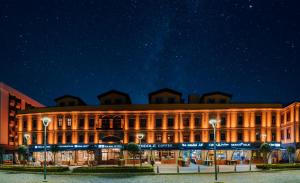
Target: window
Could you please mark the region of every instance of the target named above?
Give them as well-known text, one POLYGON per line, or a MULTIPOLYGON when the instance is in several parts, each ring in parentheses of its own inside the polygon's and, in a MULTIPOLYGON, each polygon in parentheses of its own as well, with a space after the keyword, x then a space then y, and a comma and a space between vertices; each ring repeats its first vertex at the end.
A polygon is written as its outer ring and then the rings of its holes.
POLYGON ((106 117, 104 118, 102 118, 102 129, 109 129, 110 127, 110 119, 106 117))
POLYGON ((69 101, 69 106, 75 106, 75 101, 71 101, 70 103, 69 101))
POLYGON ((57 138, 57 143, 60 144, 62 143, 62 135, 60 133, 57 138))
POLYGON ((162 104, 163 102, 163 98, 159 97, 158 96, 155 100, 157 104, 162 104))
POLYGON ((145 118, 141 118, 140 121, 140 128, 146 128, 147 126, 147 119, 145 118))
POLYGON ((276 113, 274 111, 272 114, 271 120, 272 126, 275 126, 276 124, 276 113))
POLYGON ((106 99, 104 102, 105 105, 110 105, 111 104, 111 100, 110 99, 106 99))
POLYGON ((94 124, 95 120, 94 118, 89 118, 89 128, 94 128, 94 124))
POLYGON ((284 116, 285 115, 281 114, 281 122, 283 125, 284 121, 284 116))
POLYGON ((209 137, 210 139, 210 141, 214 141, 214 133, 210 133, 209 137))
POLYGON ((162 119, 160 118, 156 118, 156 128, 161 128, 162 126, 162 119))
POLYGON ((221 141, 225 141, 226 139, 226 134, 225 133, 221 133, 221 141))
POLYGON ((284 130, 281 130, 281 140, 284 140, 284 130))
POLYGON ((195 117, 194 122, 195 122, 194 126, 195 124, 195 128, 200 128, 201 126, 201 117, 195 117))
POLYGON ((79 140, 79 143, 84 143, 84 136, 85 135, 81 134, 79 136, 78 142, 79 140))
POLYGON ((215 103, 215 99, 211 98, 209 98, 208 101, 208 103, 212 104, 215 103))
POLYGON ((226 103, 226 99, 221 99, 218 101, 222 104, 226 103))
POLYGON ((226 115, 222 115, 221 118, 221 126, 226 126, 226 115))
POLYGON ((256 141, 260 141, 260 136, 261 138, 260 132, 256 132, 256 141))
POLYGON ((185 117, 183 120, 183 126, 185 127, 189 127, 189 117, 185 117))
POLYGON ((129 121, 129 128, 134 128, 135 126, 135 118, 130 118, 129 121))
POLYGON ((156 142, 161 142, 162 140, 162 135, 160 134, 156 134, 155 138, 156 142))
POLYGON ((129 137, 129 142, 134 142, 136 137, 135 136, 134 134, 130 134, 129 137))
POLYGON ((195 134, 194 139, 196 142, 200 142, 201 140, 201 135, 199 134, 195 134))
POLYGON ((24 119, 23 122, 23 129, 26 130, 27 128, 27 119, 24 119))
POLYGON ((89 143, 94 143, 94 136, 95 135, 91 134, 89 136, 89 143))
POLYGON ((71 143, 72 136, 70 135, 72 134, 67 134, 66 137, 66 142, 67 144, 71 143))
POLYGON ((272 132, 272 141, 276 141, 276 133, 274 132, 272 132))
POLYGON ((32 119, 32 128, 35 130, 37 127, 37 119, 32 119))
POLYGON ((186 134, 183 134, 183 141, 185 142, 189 142, 190 140, 190 135, 188 133, 184 133, 186 134))
POLYGON ((79 128, 84 128, 84 120, 85 119, 81 118, 79 120, 79 128))
POLYGON ((262 117, 261 119, 261 114, 256 114, 255 117, 255 124, 257 125, 261 125, 261 121, 262 117))
POLYGON ((243 118, 243 113, 238 113, 238 125, 241 126, 243 125, 244 117, 243 118))
POLYGON ((115 101, 116 104, 122 104, 122 99, 121 98, 117 98, 115 101))
POLYGON ((34 133, 32 136, 32 144, 37 144, 37 135, 34 133))
POLYGON ((168 127, 172 127, 170 128, 174 127, 174 119, 172 118, 168 118, 168 127))
POLYGON ((175 103, 175 98, 173 97, 169 97, 168 99, 168 103, 171 104, 175 103))
POLYGON ((290 122, 291 120, 291 114, 289 110, 287 113, 287 122, 290 122))
POLYGON ((174 142, 174 135, 172 134, 168 134, 167 137, 167 141, 170 143, 174 142))
POLYGON ((291 137, 291 129, 289 128, 287 128, 286 132, 287 130, 286 134, 287 132, 287 139, 290 139, 291 137))
POLYGON ((243 141, 243 134, 244 133, 240 132, 238 134, 238 141, 243 141))
POLYGON ((62 127, 63 123, 63 120, 60 116, 58 119, 58 127, 62 127))
POLYGON ((70 127, 71 127, 72 123, 72 119, 73 118, 69 117, 67 119, 67 126, 70 127))

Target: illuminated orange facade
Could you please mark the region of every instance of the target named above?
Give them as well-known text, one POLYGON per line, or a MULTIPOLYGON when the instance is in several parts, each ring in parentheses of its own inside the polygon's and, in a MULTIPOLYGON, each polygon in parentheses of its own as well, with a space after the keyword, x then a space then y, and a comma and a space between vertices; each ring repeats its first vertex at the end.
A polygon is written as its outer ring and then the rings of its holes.
MULTIPOLYGON (((238 104, 230 103, 230 95, 218 92, 206 94, 201 97, 193 96, 189 96, 189 102, 185 104, 181 97, 181 93, 168 89, 164 89, 149 94, 149 104, 132 104, 128 95, 121 92, 112 91, 98 96, 101 106, 86 106, 75 97, 67 96, 57 99, 58 106, 54 107, 31 109, 22 111, 17 115, 18 119, 18 144, 24 144, 24 133, 28 133, 31 137, 28 142, 29 145, 43 145, 43 127, 41 119, 44 115, 53 119, 48 128, 48 132, 47 143, 51 145, 56 144, 66 145, 71 144, 126 144, 130 142, 140 143, 136 137, 138 133, 144 133, 142 144, 178 144, 181 146, 200 142, 209 145, 213 140, 213 130, 209 122, 210 119, 215 118, 219 121, 216 132, 216 140, 220 143, 231 143, 232 146, 240 143, 251 144, 266 142, 279 143, 286 144, 299 142, 299 111, 300 103, 296 102, 284 108, 281 104, 238 104), (78 103, 82 104, 78 107, 78 103)), ((177 158, 180 152, 175 149, 177 158)))

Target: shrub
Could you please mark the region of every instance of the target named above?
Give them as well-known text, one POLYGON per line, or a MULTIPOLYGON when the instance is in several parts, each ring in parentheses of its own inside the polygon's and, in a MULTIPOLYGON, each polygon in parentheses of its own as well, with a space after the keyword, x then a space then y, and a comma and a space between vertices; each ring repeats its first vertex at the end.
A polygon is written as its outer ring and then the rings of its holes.
MULTIPOLYGON (((25 166, 0 166, 0 170, 17 171, 35 172, 42 172, 44 171, 43 167, 39 167, 25 166)), ((47 167, 47 172, 62 172, 67 171, 70 169, 67 167, 47 167)))
POLYGON ((73 171, 75 173, 133 173, 150 172, 154 172, 154 171, 153 167, 146 166, 144 167, 136 167, 126 166, 124 167, 82 167, 74 168, 73 171))

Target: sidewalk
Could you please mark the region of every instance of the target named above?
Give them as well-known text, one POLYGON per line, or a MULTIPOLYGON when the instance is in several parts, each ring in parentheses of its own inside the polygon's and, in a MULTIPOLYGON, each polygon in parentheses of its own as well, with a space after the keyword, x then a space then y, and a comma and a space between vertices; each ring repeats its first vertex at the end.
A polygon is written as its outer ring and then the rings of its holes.
MULTIPOLYGON (((212 173, 215 171, 214 166, 210 166, 200 165, 190 164, 190 166, 188 167, 179 167, 179 173, 198 173, 198 167, 199 165, 200 173, 212 173)), ((250 170, 250 166, 248 165, 238 164, 240 165, 236 165, 236 171, 234 165, 219 165, 219 172, 249 172, 250 170)), ((157 174, 157 166, 159 169, 159 173, 178 173, 177 170, 177 165, 175 164, 156 164, 154 169, 157 174)), ((262 171, 258 169, 257 169, 255 164, 252 164, 251 167, 251 171, 262 171)))

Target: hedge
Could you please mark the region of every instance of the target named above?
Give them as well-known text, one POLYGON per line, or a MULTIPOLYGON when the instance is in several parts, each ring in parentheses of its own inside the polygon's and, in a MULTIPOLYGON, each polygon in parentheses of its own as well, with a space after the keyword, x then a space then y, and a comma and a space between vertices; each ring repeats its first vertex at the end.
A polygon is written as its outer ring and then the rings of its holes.
POLYGON ((256 168, 261 169, 300 169, 300 164, 260 164, 256 165, 256 168))
MULTIPOLYGON (((0 166, 0 170, 16 171, 20 171, 35 172, 42 172, 44 171, 43 167, 24 166, 0 166)), ((70 169, 67 167, 47 167, 47 172, 62 172, 67 171, 70 169)))
POLYGON ((154 171, 153 167, 146 166, 142 167, 124 166, 126 167, 82 167, 74 168, 73 171, 75 173, 133 173, 154 172, 154 171))

